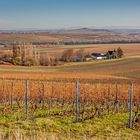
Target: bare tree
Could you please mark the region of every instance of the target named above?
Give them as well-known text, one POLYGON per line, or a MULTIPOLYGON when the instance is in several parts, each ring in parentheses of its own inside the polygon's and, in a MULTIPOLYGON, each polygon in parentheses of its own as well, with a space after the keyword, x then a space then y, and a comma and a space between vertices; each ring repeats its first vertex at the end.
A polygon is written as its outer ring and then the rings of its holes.
POLYGON ((69 50, 64 51, 62 55, 61 60, 66 62, 70 62, 74 60, 74 53, 73 49, 69 49, 69 50))
POLYGON ((75 54, 77 62, 78 61, 84 61, 85 59, 88 54, 88 52, 84 51, 86 50, 82 48, 78 50, 78 52, 77 50, 75 54))

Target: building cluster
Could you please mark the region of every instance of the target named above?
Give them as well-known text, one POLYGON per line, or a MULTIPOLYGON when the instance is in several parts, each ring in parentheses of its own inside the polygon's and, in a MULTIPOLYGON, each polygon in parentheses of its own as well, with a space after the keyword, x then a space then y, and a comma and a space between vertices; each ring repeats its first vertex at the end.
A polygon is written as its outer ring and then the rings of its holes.
POLYGON ((114 59, 118 57, 117 55, 117 51, 115 50, 113 51, 109 51, 106 53, 92 53, 91 56, 93 59, 99 59, 97 60, 102 59, 114 59))

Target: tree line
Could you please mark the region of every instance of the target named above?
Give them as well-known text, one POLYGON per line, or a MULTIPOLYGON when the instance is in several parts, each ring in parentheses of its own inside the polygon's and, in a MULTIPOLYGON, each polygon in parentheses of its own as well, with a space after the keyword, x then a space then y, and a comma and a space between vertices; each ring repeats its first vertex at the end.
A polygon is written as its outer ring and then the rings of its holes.
MULTIPOLYGON (((91 53, 90 53, 85 49, 84 48, 78 49, 67 49, 62 53, 60 57, 52 56, 51 56, 46 53, 42 53, 39 51, 39 47, 37 47, 31 44, 16 44, 18 45, 13 44, 12 51, 12 53, 7 55, 1 56, 0 59, 2 61, 10 63, 14 65, 29 66, 41 65, 44 66, 51 66, 62 65, 63 63, 70 62, 82 62, 87 61, 87 58, 91 58, 91 53)), ((117 53, 116 54, 114 58, 119 58, 123 57, 124 54, 123 50, 119 47, 117 50, 113 50, 117 53)))

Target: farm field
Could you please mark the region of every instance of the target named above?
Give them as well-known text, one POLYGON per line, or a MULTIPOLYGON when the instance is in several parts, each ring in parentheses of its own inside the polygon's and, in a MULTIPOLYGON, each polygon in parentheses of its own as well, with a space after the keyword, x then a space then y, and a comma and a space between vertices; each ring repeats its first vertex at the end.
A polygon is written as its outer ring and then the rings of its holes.
MULTIPOLYGON (((133 94, 133 111, 137 112, 139 109, 140 85, 140 48, 139 44, 116 44, 114 48, 121 46, 122 49, 126 51, 125 55, 122 59, 102 60, 95 60, 88 62, 73 62, 58 66, 49 67, 39 66, 27 67, 8 65, 0 65, 0 102, 1 100, 0 110, 1 116, 0 129, 4 130, 1 136, 3 140, 6 137, 25 137, 29 139, 42 136, 48 139, 56 138, 61 139, 121 139, 119 138, 126 139, 139 139, 139 128, 129 129, 128 127, 129 113, 129 100, 130 80, 132 80, 134 85, 133 94), (79 121, 77 124, 75 115, 76 105, 76 80, 79 80, 79 121), (25 101, 26 89, 26 79, 29 79, 29 97, 28 95, 29 106, 28 123, 26 123, 26 111, 25 109, 26 105, 25 101), (135 46, 133 50, 131 45, 135 46)), ((75 50, 81 47, 93 51, 102 51, 104 52, 111 48, 112 50, 114 45, 106 44, 101 46, 101 49, 98 49, 99 45, 95 50, 90 46, 87 47, 83 46, 75 46, 75 50)), ((54 49, 54 53, 61 53, 62 50, 66 49, 66 45, 64 48, 60 48, 60 52, 56 49, 54 49)), ((42 50, 43 52, 47 51, 49 54, 52 50, 42 50)), ((70 49, 72 46, 68 46, 70 49)))
POLYGON ((96 30, 94 31, 88 31, 85 29, 78 29, 80 30, 74 31, 67 30, 69 31, 51 32, 47 32, 49 31, 43 32, 39 31, 35 32, 19 32, 10 32, 4 33, 0 32, 0 41, 3 42, 7 41, 10 42, 14 40, 17 41, 22 40, 20 41, 38 42, 62 42, 63 44, 76 43, 74 42, 87 44, 90 43, 91 45, 91 42, 96 43, 110 43, 115 42, 113 43, 120 42, 140 42, 140 37, 138 36, 131 35, 123 33, 124 34, 119 33, 119 34, 112 32, 112 34, 109 30, 105 32, 104 31, 96 32, 96 30))
POLYGON ((140 44, 133 43, 127 44, 121 44, 117 43, 119 44, 93 44, 87 45, 89 44, 85 45, 63 45, 58 47, 52 48, 47 48, 43 47, 39 50, 43 53, 46 53, 50 55, 56 55, 60 56, 63 52, 65 50, 70 49, 74 49, 75 51, 79 49, 83 48, 86 50, 84 51, 90 52, 105 53, 109 50, 113 50, 118 48, 118 47, 122 48, 122 49, 125 53, 126 56, 129 56, 140 55, 140 44))
POLYGON ((65 79, 77 79, 75 78, 82 79, 101 79, 112 78, 125 79, 129 78, 134 79, 139 79, 140 75, 140 57, 138 56, 134 56, 136 57, 128 57, 116 60, 109 60, 101 61, 74 63, 65 64, 64 66, 48 67, 31 67, 9 66, 1 65, 0 68, 1 76, 0 74, 1 79, 2 77, 13 78, 20 78, 39 79, 65 79))

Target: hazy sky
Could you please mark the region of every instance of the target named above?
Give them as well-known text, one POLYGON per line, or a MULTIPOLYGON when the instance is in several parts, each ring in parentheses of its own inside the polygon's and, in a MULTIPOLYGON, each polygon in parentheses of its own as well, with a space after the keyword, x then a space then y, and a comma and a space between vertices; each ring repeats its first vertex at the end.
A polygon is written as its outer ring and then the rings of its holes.
POLYGON ((0 0, 0 30, 3 29, 21 29, 32 28, 45 29, 60 28, 81 27, 89 27, 96 26, 100 27, 109 26, 140 26, 140 0, 0 0))

